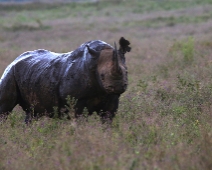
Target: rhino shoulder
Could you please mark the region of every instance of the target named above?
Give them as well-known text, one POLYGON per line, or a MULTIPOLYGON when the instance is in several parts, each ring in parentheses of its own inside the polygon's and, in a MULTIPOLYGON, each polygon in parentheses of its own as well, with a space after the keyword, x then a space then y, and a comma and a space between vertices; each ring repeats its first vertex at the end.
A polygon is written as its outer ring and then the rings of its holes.
POLYGON ((99 40, 92 40, 94 41, 89 41, 81 45, 82 48, 86 48, 84 47, 88 46, 93 49, 97 51, 101 51, 102 50, 106 47, 109 48, 113 48, 111 45, 103 41, 99 40))

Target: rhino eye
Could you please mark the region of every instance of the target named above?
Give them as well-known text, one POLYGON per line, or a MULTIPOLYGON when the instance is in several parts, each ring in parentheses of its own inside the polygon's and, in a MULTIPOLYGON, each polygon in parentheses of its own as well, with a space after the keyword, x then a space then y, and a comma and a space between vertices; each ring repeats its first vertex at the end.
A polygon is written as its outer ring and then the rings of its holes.
POLYGON ((104 74, 99 75, 101 76, 101 80, 104 80, 105 78, 104 74))

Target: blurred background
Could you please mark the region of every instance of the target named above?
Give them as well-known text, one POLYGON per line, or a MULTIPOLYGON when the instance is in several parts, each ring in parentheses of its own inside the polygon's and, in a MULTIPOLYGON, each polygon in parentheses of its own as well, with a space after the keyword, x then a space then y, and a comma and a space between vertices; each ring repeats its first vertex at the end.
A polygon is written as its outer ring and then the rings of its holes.
POLYGON ((96 2, 101 0, 0 0, 0 2, 16 3, 25 2, 39 2, 44 3, 49 2, 47 3, 62 2, 96 2))

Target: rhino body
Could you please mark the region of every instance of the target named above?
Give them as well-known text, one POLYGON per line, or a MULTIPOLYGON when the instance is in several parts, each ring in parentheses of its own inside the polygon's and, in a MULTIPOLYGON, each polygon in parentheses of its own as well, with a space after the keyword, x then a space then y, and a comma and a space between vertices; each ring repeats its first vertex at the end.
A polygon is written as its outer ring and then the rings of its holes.
POLYGON ((66 112, 65 105, 67 105, 67 95, 76 99, 75 112, 76 117, 80 116, 86 107, 90 115, 95 111, 104 119, 112 119, 117 110, 120 96, 127 88, 127 69, 125 63, 125 53, 130 51, 129 42, 122 37, 119 42, 120 46, 118 50, 105 42, 98 40, 86 42, 74 51, 66 53, 56 53, 42 49, 26 52, 15 59, 5 70, 0 80, 0 114, 9 114, 18 103, 26 113, 26 122, 31 121, 32 117, 35 117, 41 114, 48 113, 51 117, 55 111, 56 107, 60 114, 62 111, 66 112))

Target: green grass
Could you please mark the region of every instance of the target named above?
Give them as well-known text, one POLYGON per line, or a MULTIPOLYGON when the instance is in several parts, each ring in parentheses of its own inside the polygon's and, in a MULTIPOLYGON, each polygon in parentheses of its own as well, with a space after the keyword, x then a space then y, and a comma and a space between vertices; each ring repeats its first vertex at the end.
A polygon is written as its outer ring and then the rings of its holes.
MULTIPOLYGON (((15 5, 0 5, 0 11, 6 11, 5 16, 0 18, 1 25, 7 27, 8 25, 14 28, 16 24, 23 25, 35 23, 38 20, 45 23, 46 20, 63 19, 73 17, 86 18, 96 16, 102 16, 106 15, 116 17, 121 17, 129 13, 147 13, 155 11, 161 11, 165 10, 169 11, 179 9, 184 9, 189 7, 201 5, 212 4, 209 0, 200 1, 198 0, 186 1, 182 3, 181 1, 148 1, 142 1, 134 0, 131 4, 131 2, 120 1, 119 3, 113 2, 114 3, 105 1, 98 3, 89 3, 75 4, 75 3, 63 5, 64 4, 46 4, 42 5, 38 4, 26 4, 21 6, 15 5)), ((166 17, 162 17, 154 18, 149 20, 141 21, 128 21, 123 25, 129 25, 134 26, 138 25, 151 27, 160 26, 160 24, 166 24, 172 26, 178 23, 189 23, 187 22, 195 23, 207 21, 211 18, 211 13, 206 13, 205 15, 199 16, 195 16, 166 17)))
POLYGON ((177 25, 180 24, 185 24, 192 23, 197 24, 203 22, 205 22, 211 19, 212 17, 212 15, 210 14, 205 14, 207 15, 195 16, 186 16, 172 17, 174 16, 166 17, 159 17, 151 19, 144 20, 138 21, 128 21, 124 23, 124 26, 133 27, 139 26, 140 27, 150 27, 154 28, 168 26, 172 27, 177 25))
POLYGON ((137 2, 132 4, 136 6, 133 10, 133 12, 138 13, 143 13, 143 12, 167 10, 181 9, 188 8, 200 5, 203 5, 212 4, 212 1, 210 0, 202 0, 204 1, 198 0, 190 0, 186 1, 170 0, 163 0, 159 1, 153 0, 146 2, 148 1, 143 1, 135 0, 133 1, 137 2))
POLYGON ((211 1, 207 0, 175 1, 142 1, 134 0, 132 1, 101 2, 97 4, 26 4, 21 6, 11 5, 4 6, 0 4, 0 60, 0 69, 1 75, 7 65, 23 52, 42 48, 58 52, 67 52, 73 50, 86 41, 96 39, 100 39, 112 44, 122 36, 131 41, 132 52, 126 54, 126 60, 129 74, 129 86, 126 92, 121 95, 119 109, 111 126, 104 125, 95 113, 91 116, 74 120, 73 115, 73 108, 74 100, 68 99, 71 120, 43 117, 33 121, 28 127, 24 122, 25 115, 21 108, 16 107, 6 120, 0 123, 0 169, 7 170, 44 169, 109 170, 168 169, 172 170, 185 169, 197 170, 202 169, 212 169, 211 159, 212 155, 212 119, 211 115, 212 87, 212 64, 211 55, 212 51, 211 18, 211 1))

